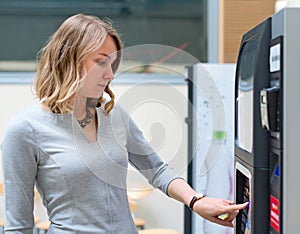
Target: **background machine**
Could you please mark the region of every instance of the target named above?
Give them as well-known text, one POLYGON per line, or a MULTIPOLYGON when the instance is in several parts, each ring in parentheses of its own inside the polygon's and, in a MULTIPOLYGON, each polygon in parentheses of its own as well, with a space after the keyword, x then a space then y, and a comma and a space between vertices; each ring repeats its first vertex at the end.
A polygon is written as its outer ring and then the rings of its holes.
POLYGON ((239 53, 236 71, 235 96, 235 145, 234 149, 235 159, 235 201, 239 203, 250 200, 250 206, 239 213, 236 222, 235 233, 249 233, 253 234, 262 233, 276 234, 281 233, 297 233, 299 229, 298 221, 300 188, 297 184, 297 178, 299 174, 300 160, 299 154, 300 134, 300 47, 299 41, 300 35, 300 27, 298 26, 300 18, 300 8, 285 8, 249 31, 243 36, 239 53))

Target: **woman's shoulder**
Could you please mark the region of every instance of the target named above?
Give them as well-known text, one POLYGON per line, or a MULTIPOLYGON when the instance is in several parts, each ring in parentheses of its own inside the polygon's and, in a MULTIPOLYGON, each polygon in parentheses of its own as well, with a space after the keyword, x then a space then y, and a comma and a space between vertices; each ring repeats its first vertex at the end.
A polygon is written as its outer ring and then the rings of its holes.
POLYGON ((125 110, 121 105, 120 103, 116 101, 114 105, 113 112, 115 110, 125 112, 125 110))
POLYGON ((121 104, 117 102, 116 102, 114 107, 112 111, 112 114, 119 115, 121 118, 122 116, 123 122, 127 123, 130 119, 131 119, 129 113, 125 107, 121 104))
POLYGON ((109 113, 110 114, 106 114, 105 108, 104 108, 106 103, 103 103, 100 108, 97 108, 97 111, 107 115, 107 116, 111 116, 117 114, 127 115, 127 111, 121 106, 116 100, 112 109, 109 113))
POLYGON ((102 107, 98 109, 98 111, 102 119, 107 121, 112 125, 116 126, 117 125, 123 126, 127 126, 130 121, 130 117, 126 109, 117 102, 116 103, 115 101, 114 106, 111 111, 107 114, 104 109, 104 106, 100 106, 102 107))
POLYGON ((25 109, 11 117, 11 118, 7 124, 7 131, 12 131, 17 132, 21 131, 24 132, 33 121, 34 123, 34 116, 36 115, 37 111, 36 106, 32 106, 25 109))

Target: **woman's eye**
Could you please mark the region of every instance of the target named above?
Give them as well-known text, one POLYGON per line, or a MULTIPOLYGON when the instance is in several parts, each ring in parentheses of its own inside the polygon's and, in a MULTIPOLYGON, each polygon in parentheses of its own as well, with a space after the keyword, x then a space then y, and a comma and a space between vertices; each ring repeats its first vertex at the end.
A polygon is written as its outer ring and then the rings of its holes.
POLYGON ((99 66, 103 66, 107 64, 108 60, 107 58, 100 58, 102 59, 97 59, 96 61, 99 66))
POLYGON ((98 63, 98 65, 105 65, 106 63, 106 61, 104 60, 100 60, 98 63))

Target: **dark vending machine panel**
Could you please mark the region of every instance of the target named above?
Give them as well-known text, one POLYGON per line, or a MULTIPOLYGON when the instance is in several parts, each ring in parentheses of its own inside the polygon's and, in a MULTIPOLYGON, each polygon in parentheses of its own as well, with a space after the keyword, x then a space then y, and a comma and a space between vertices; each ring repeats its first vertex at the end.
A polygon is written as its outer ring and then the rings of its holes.
MULTIPOLYGON (((270 87, 269 72, 269 48, 271 36, 271 17, 247 32, 243 36, 240 47, 237 64, 235 82, 235 143, 234 147, 235 163, 235 202, 239 204, 249 200, 249 207, 240 212, 236 219, 235 234, 261 234, 269 233, 269 219, 270 209, 269 205, 270 189, 269 185, 270 179, 269 154, 270 150, 269 143, 269 132, 262 126, 261 117, 261 100, 266 101, 267 95, 263 99, 261 96, 261 91, 270 87)), ((272 107, 265 102, 265 119, 269 119, 268 113, 268 109, 272 107)), ((274 122, 269 121, 267 127, 273 127, 274 122)), ((272 92, 264 92, 269 95, 274 96, 272 92)))
MULTIPOLYGON (((251 188, 251 173, 246 169, 241 166, 241 164, 237 164, 236 173, 236 201, 239 203, 250 202, 251 188)), ((236 219, 236 233, 246 234, 250 234, 251 232, 251 214, 249 206, 241 211, 240 212, 236 219)))
POLYGON ((240 203, 249 202, 249 206, 246 208, 240 211, 236 218, 235 234, 247 234, 268 233, 269 228, 269 204, 268 202, 270 194, 268 191, 269 183, 269 170, 264 168, 254 168, 246 164, 240 159, 236 158, 235 165, 235 199, 236 203, 240 203), (264 209, 267 207, 268 209, 264 209))

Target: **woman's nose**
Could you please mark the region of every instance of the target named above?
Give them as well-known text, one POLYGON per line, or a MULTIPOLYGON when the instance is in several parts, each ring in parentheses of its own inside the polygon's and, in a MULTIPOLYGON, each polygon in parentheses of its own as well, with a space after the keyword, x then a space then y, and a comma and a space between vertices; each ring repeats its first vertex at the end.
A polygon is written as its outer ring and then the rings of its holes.
POLYGON ((107 68, 105 72, 105 79, 113 80, 114 78, 114 74, 113 70, 111 66, 107 66, 107 68))

